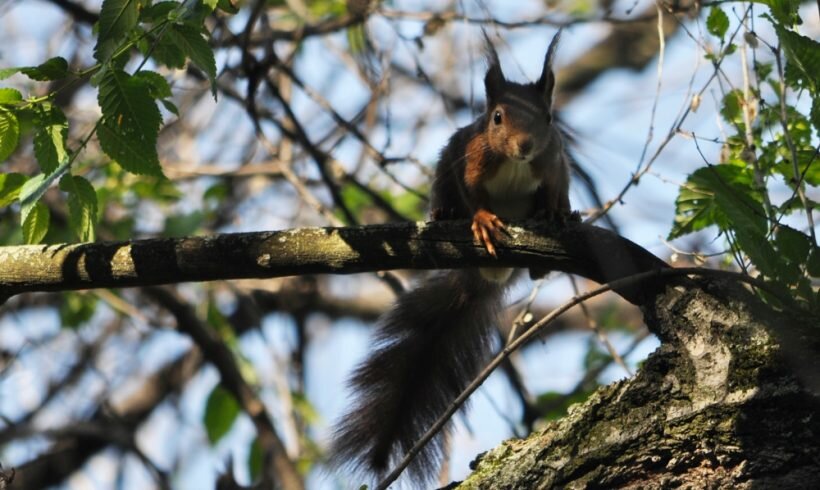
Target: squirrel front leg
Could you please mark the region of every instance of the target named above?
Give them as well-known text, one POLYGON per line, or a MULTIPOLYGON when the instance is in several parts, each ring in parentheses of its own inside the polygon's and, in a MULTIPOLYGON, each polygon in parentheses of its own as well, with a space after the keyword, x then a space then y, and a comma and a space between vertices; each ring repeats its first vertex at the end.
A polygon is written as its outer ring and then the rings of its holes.
POLYGON ((499 217, 487 209, 483 208, 478 208, 473 215, 471 228, 475 239, 485 247, 488 253, 494 257, 497 257, 497 255, 494 242, 500 239, 503 232, 506 232, 505 225, 499 217))
POLYGON ((490 255, 497 257, 495 242, 500 240, 502 233, 506 233, 506 225, 489 207, 490 196, 482 183, 493 173, 497 170, 498 162, 494 160, 487 146, 487 138, 485 133, 479 133, 469 140, 465 148, 466 160, 464 170, 463 183, 469 207, 472 214, 472 221, 471 230, 476 241, 484 246, 490 255))
POLYGON ((476 164, 468 161, 467 176, 465 183, 468 187, 467 191, 471 201, 472 221, 471 230, 476 241, 484 246, 490 255, 497 258, 497 253, 495 247, 495 242, 500 240, 502 233, 506 233, 506 227, 502 220, 493 212, 490 209, 488 204, 489 196, 486 190, 481 186, 480 182, 471 181, 469 178, 471 163, 476 164))

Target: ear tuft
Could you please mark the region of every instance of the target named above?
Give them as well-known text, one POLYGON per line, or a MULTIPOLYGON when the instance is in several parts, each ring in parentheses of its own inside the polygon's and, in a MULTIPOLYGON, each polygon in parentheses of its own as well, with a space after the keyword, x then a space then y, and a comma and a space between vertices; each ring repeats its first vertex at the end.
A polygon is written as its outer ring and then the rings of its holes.
POLYGON ((486 95, 489 103, 498 99, 503 92, 506 81, 502 71, 498 55, 485 30, 481 29, 485 42, 485 55, 488 66, 484 81, 486 95))
POLYGON ((545 57, 541 75, 539 79, 536 83, 536 87, 541 94, 548 107, 551 108, 552 96, 555 84, 555 77, 552 68, 553 61, 562 33, 562 28, 560 28, 553 38, 549 45, 545 57))

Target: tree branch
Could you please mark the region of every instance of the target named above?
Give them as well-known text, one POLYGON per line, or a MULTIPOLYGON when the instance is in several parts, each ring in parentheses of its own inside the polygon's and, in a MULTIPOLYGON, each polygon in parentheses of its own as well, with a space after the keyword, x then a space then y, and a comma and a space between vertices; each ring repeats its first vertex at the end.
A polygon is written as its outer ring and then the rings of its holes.
MULTIPOLYGON (((535 221, 511 223, 509 236, 500 241, 497 260, 474 241, 467 221, 428 222, 336 228, 307 228, 270 232, 223 234, 204 237, 162 238, 116 242, 0 247, 0 298, 5 299, 22 292, 134 287, 186 282, 249 278, 267 278, 318 273, 347 274, 393 269, 429 269, 500 266, 526 267, 535 266, 572 273, 603 283, 640 272, 668 267, 665 263, 638 245, 607 230, 579 223, 560 224, 535 221)), ((632 303, 639 304, 659 293, 662 280, 624 288, 616 291, 632 303)))

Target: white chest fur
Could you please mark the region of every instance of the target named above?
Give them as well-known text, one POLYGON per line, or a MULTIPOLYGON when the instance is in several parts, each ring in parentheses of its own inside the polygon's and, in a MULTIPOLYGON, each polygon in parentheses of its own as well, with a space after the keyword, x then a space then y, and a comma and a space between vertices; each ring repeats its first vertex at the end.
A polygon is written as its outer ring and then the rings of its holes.
POLYGON ((489 195, 492 210, 502 218, 518 219, 527 217, 531 213, 532 197, 540 182, 533 176, 530 161, 509 160, 501 164, 494 176, 484 182, 484 187, 489 195))

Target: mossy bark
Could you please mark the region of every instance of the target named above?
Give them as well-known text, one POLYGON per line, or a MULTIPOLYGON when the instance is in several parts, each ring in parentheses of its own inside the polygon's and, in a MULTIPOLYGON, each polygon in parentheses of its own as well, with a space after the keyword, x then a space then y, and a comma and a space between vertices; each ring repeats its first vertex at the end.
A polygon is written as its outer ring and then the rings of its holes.
POLYGON ((508 440, 475 461, 474 473, 456 488, 507 489, 562 488, 800 488, 820 482, 820 409, 818 360, 820 327, 769 309, 743 287, 715 280, 688 281, 670 288, 642 307, 647 325, 663 342, 634 377, 599 389, 587 402, 572 407, 567 416, 522 440, 508 440))

